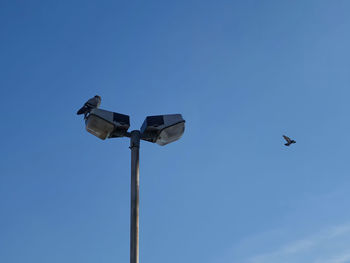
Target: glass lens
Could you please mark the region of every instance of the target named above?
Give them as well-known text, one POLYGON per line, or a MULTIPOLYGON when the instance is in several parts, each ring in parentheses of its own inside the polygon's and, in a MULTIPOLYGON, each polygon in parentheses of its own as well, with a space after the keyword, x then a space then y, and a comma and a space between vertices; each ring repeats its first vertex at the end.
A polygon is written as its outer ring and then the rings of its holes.
POLYGON ((162 131, 159 135, 157 139, 156 143, 160 145, 165 145, 169 143, 173 142, 177 140, 183 135, 185 126, 184 127, 184 122, 182 122, 167 128, 163 130, 162 131))
POLYGON ((86 122, 86 130, 90 133, 94 135, 103 140, 109 137, 109 136, 114 129, 114 125, 100 118, 95 115, 91 115, 87 118, 89 119, 86 122))

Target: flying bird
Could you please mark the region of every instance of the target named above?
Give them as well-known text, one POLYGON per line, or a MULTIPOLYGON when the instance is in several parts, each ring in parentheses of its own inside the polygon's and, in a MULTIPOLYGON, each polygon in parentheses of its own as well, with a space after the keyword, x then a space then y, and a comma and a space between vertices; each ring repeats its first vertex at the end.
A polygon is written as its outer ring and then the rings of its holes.
POLYGON ((289 146, 294 143, 296 143, 296 141, 291 139, 288 137, 284 135, 283 134, 283 138, 288 142, 283 145, 288 146, 289 146))
POLYGON ((92 109, 97 108, 100 106, 101 102, 101 97, 98 95, 95 96, 87 101, 82 108, 81 108, 77 111, 77 115, 85 114, 84 115, 85 118, 87 115, 92 109))

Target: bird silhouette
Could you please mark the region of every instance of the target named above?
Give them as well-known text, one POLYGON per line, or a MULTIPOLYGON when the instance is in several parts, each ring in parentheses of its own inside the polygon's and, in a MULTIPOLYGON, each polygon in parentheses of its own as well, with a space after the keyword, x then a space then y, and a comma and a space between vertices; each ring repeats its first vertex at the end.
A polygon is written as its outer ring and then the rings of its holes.
POLYGON ((291 139, 288 137, 284 135, 283 134, 283 138, 288 142, 283 145, 288 146, 289 146, 294 143, 296 143, 296 141, 291 139))
POLYGON ((101 102, 101 97, 99 95, 95 95, 94 97, 89 99, 84 105, 84 106, 77 111, 77 115, 79 115, 84 114, 84 118, 86 118, 87 115, 92 109, 97 108, 100 106, 101 102))

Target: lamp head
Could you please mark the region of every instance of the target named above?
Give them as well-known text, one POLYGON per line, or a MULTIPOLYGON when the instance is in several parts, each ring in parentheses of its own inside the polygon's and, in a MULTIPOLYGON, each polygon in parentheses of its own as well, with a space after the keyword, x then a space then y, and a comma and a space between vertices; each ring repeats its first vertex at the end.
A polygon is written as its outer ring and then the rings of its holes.
POLYGON ((107 138, 124 137, 130 125, 129 116, 96 108, 91 110, 90 114, 87 117, 85 122, 86 126, 86 130, 90 133, 103 140, 107 138))
POLYGON ((163 115, 151 116, 147 116, 140 130, 141 134, 141 139, 151 142, 156 143, 162 146, 170 143, 180 139, 184 132, 185 126, 185 120, 183 119, 181 114, 171 114, 167 115, 163 115))

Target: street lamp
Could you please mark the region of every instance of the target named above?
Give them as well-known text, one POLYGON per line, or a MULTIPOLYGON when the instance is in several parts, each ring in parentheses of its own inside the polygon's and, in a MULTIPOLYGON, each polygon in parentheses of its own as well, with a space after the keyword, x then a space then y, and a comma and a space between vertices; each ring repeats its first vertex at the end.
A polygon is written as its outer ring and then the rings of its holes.
POLYGON ((141 128, 142 139, 158 144, 163 146, 167 144, 177 140, 181 137, 184 132, 185 126, 185 122, 180 114, 173 114, 169 115, 165 115, 151 116, 147 116, 141 128))
POLYGON ((96 108, 91 110, 85 121, 86 125, 86 130, 90 133, 94 135, 103 140, 107 138, 121 137, 125 136, 130 126, 129 116, 96 108))
POLYGON ((185 120, 183 119, 181 114, 175 114, 151 116, 147 116, 140 130, 128 131, 130 124, 129 116, 97 108, 91 110, 89 114, 85 117, 86 130, 90 133, 103 140, 108 138, 125 137, 130 137, 131 161, 131 204, 130 227, 130 263, 139 263, 139 156, 140 140, 148 141, 163 146, 180 139, 184 132, 185 126, 185 120))

